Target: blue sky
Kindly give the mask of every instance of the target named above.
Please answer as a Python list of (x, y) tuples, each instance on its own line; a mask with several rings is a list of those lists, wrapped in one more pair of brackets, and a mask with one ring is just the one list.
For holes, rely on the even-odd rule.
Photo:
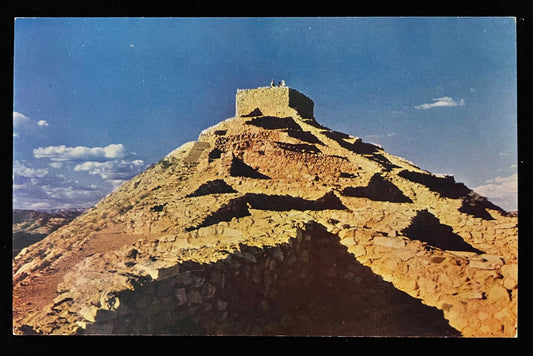
[(121, 184), (187, 141), (195, 140), (203, 129), (234, 115), (236, 88), (254, 88), (284, 79), (288, 85), (304, 93), (315, 101), (315, 117), (323, 125), (382, 145), (387, 152), (403, 157), (434, 173), (448, 173), (506, 209), (517, 209), (517, 150), (516, 27), (514, 18), (431, 18), (20, 18), (15, 21), (14, 96), (13, 206), (17, 208), (42, 209), (90, 206)]

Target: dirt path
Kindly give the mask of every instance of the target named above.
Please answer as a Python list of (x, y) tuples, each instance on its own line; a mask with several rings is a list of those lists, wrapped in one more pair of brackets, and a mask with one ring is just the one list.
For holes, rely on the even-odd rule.
[(84, 244), (82, 248), (76, 251), (70, 251), (64, 255), (54, 263), (54, 268), (49, 268), (44, 272), (32, 275), (28, 277), (19, 283), (13, 286), (13, 324), (18, 325), (21, 320), (31, 313), (37, 311), (42, 310), (46, 305), (50, 304), (57, 295), (57, 286), (62, 280), (64, 275), (74, 267), (80, 261), (92, 255), (119, 249), (124, 246), (135, 242), (146, 237), (146, 235), (134, 234), (124, 234), (120, 227), (115, 226), (92, 234), (89, 240)]

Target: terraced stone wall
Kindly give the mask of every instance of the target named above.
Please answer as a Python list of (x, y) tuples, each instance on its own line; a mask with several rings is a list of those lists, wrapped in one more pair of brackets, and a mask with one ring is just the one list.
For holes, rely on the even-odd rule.
[(330, 234), (320, 225), (313, 224), (305, 231), (299, 230), (297, 236), (279, 245), (261, 248), (241, 245), (239, 251), (216, 263), (206, 264), (187, 262), (169, 270), (158, 279), (130, 291), (121, 292), (113, 298), (119, 306), (113, 311), (100, 310), (94, 320), (82, 333), (87, 334), (111, 334), (234, 335), (436, 335), (458, 336), (459, 332), (449, 326), (440, 310), (425, 305), (397, 289), (357, 261), (339, 241), (335, 235)]

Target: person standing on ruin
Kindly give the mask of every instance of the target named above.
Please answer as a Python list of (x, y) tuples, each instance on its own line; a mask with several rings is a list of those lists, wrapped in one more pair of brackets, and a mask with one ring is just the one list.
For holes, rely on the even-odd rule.
[(270, 84), (271, 87), (274, 87), (275, 85), (275, 83), (273, 79), (272, 80)]

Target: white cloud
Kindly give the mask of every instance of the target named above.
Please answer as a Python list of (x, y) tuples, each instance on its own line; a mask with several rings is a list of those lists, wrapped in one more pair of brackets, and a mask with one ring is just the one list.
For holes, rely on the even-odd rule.
[(113, 188), (113, 184), (94, 184), (82, 183), (78, 181), (69, 179), (64, 174), (55, 174), (51, 171), (47, 175), (37, 174), (34, 178), (30, 178), (23, 176), (14, 176), (15, 180), (13, 186), (13, 207), (23, 209), (43, 209), (60, 208), (83, 207), (92, 206)]
[(36, 122), (30, 118), (23, 114), (15, 111), (13, 113), (13, 137), (20, 137), (20, 133), (27, 133), (31, 134), (35, 132), (39, 128), (45, 127), (49, 126), (48, 122), (44, 120), (40, 120)]
[(433, 103), (426, 103), (419, 105), (415, 106), (415, 109), (428, 109), (438, 107), (445, 107), (462, 106), (466, 105), (466, 103), (464, 99), (460, 99), (459, 102), (455, 101), (452, 97), (444, 96), (446, 97), (443, 97), (432, 99)]
[(516, 183), (517, 181), (517, 173), (514, 174), (508, 177), (498, 177), (486, 180), (485, 183), (490, 184), (499, 184)]
[(53, 199), (69, 201), (75, 201), (84, 200), (88, 197), (92, 198), (94, 195), (94, 189), (80, 189), (80, 187), (66, 186), (67, 187), (59, 186), (43, 186), (42, 188), (48, 196)]
[(61, 162), (51, 162), (49, 165), (50, 167), (58, 169), (63, 167), (63, 163)]
[(114, 190), (122, 184), (143, 171), (146, 166), (142, 160), (127, 161), (123, 160), (114, 160), (116, 161), (98, 162), (90, 161), (79, 164), (74, 167), (74, 171), (85, 171), (92, 175), (99, 176), (111, 184)]
[(13, 122), (15, 127), (23, 125), (31, 121), (33, 121), (32, 120), (23, 114), (18, 112), (13, 112)]
[(15, 176), (19, 176), (29, 178), (41, 178), (47, 175), (49, 170), (45, 169), (37, 169), (29, 167), (27, 167), (22, 163), (18, 162), (20, 161), (15, 161), (13, 167), (13, 173)]
[(123, 160), (114, 160), (116, 161), (99, 162), (93, 161), (89, 161), (79, 164), (74, 167), (74, 171), (85, 171), (92, 175), (98, 175), (105, 180), (122, 182), (131, 178), (135, 175), (141, 172), (144, 168), (144, 161), (140, 160), (135, 160), (131, 162)]
[(123, 158), (125, 156), (123, 144), (111, 144), (105, 147), (88, 147), (84, 146), (68, 147), (64, 145), (56, 146), (40, 147), (33, 150), (34, 158), (48, 158), (54, 161), (103, 161)]
[(389, 132), (391, 133), (381, 134), (374, 134), (366, 135), (365, 137), (368, 139), (378, 138), (389, 137), (393, 137), (397, 135), (397, 133), (395, 132)]
[(498, 177), (486, 180), (484, 184), (472, 189), (479, 194), (488, 198), (492, 201), (506, 210), (513, 210), (517, 208), (518, 187), (517, 182), (518, 178), (518, 174), (516, 173), (507, 177)]
[(69, 147), (64, 145), (56, 146), (40, 147), (33, 150), (34, 157), (48, 159), (48, 167), (39, 169), (32, 168), (29, 164), (23, 161), (14, 163), (13, 179), (13, 206), (17, 208), (54, 208), (85, 207), (93, 205), (104, 196), (146, 168), (144, 161), (139, 159), (127, 159), (126, 156), (134, 156), (134, 153), (126, 153), (123, 144), (113, 144), (103, 147), (89, 147), (83, 146)]

